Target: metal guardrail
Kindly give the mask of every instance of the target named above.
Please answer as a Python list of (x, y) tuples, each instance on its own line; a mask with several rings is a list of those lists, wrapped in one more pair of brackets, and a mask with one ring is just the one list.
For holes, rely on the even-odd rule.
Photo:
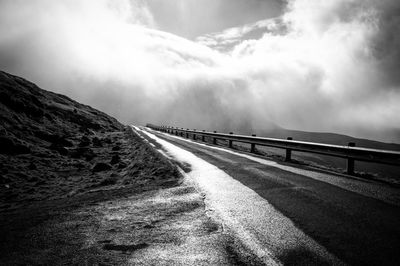
[(254, 154), (256, 145), (272, 147), (286, 149), (286, 155), (285, 160), (290, 162), (292, 151), (296, 151), (320, 154), (343, 158), (347, 160), (347, 174), (354, 174), (354, 161), (360, 161), (371, 162), (391, 165), (400, 166), (400, 152), (396, 151), (372, 149), (368, 148), (355, 147), (355, 143), (350, 143), (346, 146), (317, 143), (298, 141), (292, 140), (292, 138), (288, 138), (287, 140), (281, 139), (258, 137), (254, 135), (250, 136), (244, 135), (238, 135), (231, 133), (227, 134), (223, 133), (201, 131), (165, 126), (158, 126), (150, 124), (145, 125), (154, 130), (169, 133), (188, 138), (191, 136), (195, 141), (199, 136), (204, 143), (205, 141), (205, 137), (210, 137), (213, 144), (217, 144), (217, 139), (225, 140), (228, 141), (228, 147), (232, 148), (232, 143), (235, 142), (247, 143), (251, 145), (250, 151)]

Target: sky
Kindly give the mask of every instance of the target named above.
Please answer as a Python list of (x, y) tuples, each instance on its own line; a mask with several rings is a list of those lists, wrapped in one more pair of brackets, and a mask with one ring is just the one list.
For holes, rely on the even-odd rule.
[(201, 129), (238, 132), (250, 129), (256, 133), (280, 127), (307, 131), (332, 132), (391, 142), (400, 142), (400, 2), (396, 0), (213, 0), (21, 0), (0, 0), (0, 69), (33, 81), (42, 88), (67, 95), (76, 100), (93, 106), (118, 118), (121, 122), (139, 125), (150, 123)]

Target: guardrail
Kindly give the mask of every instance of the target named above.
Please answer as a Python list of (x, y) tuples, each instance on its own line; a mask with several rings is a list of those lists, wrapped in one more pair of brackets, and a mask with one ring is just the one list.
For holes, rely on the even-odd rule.
[(205, 141), (205, 137), (210, 137), (213, 144), (217, 145), (217, 139), (225, 140), (228, 141), (228, 147), (232, 148), (233, 142), (238, 142), (250, 144), (250, 151), (254, 154), (256, 145), (273, 147), (277, 148), (286, 149), (286, 154), (285, 161), (290, 161), (291, 159), (292, 151), (298, 151), (326, 155), (343, 158), (347, 160), (347, 173), (351, 175), (354, 174), (354, 161), (360, 161), (371, 162), (391, 165), (400, 166), (400, 152), (396, 151), (384, 150), (356, 147), (355, 143), (351, 142), (346, 146), (317, 143), (298, 141), (293, 140), (290, 137), (285, 140), (272, 138), (258, 137), (255, 135), (250, 136), (244, 135), (238, 135), (231, 133), (227, 134), (223, 133), (201, 131), (165, 126), (158, 126), (150, 124), (145, 125), (154, 130), (168, 133), (183, 137), (190, 138), (190, 135), (195, 141), (199, 136), (204, 143)]

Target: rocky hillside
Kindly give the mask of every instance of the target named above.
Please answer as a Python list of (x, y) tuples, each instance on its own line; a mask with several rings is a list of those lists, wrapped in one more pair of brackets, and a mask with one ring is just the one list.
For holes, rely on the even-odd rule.
[(65, 96), (40, 89), (34, 84), (22, 78), (0, 71), (0, 212), (30, 205), (34, 202), (64, 198), (104, 189), (116, 188), (131, 184), (142, 186), (152, 182), (165, 182), (169, 178), (177, 178), (176, 169), (139, 139), (130, 129), (126, 128), (115, 119), (95, 109), (72, 100)]

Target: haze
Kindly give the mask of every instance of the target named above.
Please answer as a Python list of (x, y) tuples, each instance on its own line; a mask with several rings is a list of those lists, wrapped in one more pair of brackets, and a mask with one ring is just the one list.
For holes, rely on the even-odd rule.
[(400, 142), (400, 36), (400, 2), (396, 0), (292, 0), (287, 2), (262, 0), (177, 0), (173, 1), (149, 0), (114, 1), (106, 0), (65, 0), (61, 1), (43, 0), (0, 0), (0, 69), (27, 78), (45, 89), (61, 93), (106, 112), (126, 123), (143, 124), (148, 122), (204, 129), (239, 131), (250, 128), (255, 132), (279, 127), (309, 131), (333, 132), (386, 141)]

